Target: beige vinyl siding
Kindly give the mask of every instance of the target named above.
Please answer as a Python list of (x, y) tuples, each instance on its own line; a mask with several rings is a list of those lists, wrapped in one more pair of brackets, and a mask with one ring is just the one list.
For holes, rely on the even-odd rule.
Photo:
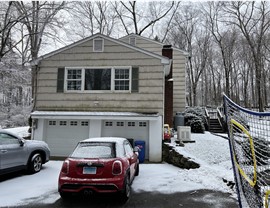
[(186, 102), (186, 92), (185, 73), (185, 65), (186, 61), (185, 56), (183, 56), (182, 52), (175, 50), (173, 50), (173, 92), (174, 90), (173, 99), (173, 110), (174, 116), (176, 112), (181, 112), (185, 110)]
[[(142, 48), (144, 49), (160, 55), (162, 55), (162, 48), (163, 46), (161, 44), (150, 41), (148, 41), (142, 38), (138, 37), (136, 37), (136, 47)], [(121, 39), (123, 41), (127, 43), (129, 43), (129, 37), (125, 37)]]
[[(40, 68), (37, 78), (38, 85), (36, 103), (36, 110), (87, 111), (117, 111), (124, 112), (124, 111), (152, 113), (157, 112), (161, 115), (163, 115), (163, 91), (164, 69), (160, 59), (153, 57), (104, 39), (104, 52), (93, 52), (92, 41), (89, 41), (66, 50), (41, 61)], [(72, 93), (68, 92), (60, 93), (56, 93), (57, 81), (57, 72), (58, 68), (69, 67), (101, 67), (104, 66), (114, 67), (121, 66), (139, 66), (139, 93), (121, 92), (107, 92), (103, 93), (99, 92), (78, 92)]]
[[(186, 102), (186, 94), (185, 96), (186, 90), (185, 74), (186, 66), (185, 68), (186, 59), (184, 53), (176, 49), (173, 49), (173, 113), (180, 112), (185, 110)], [(159, 42), (155, 43), (154, 41), (147, 40), (143, 38), (136, 36), (136, 46), (160, 55), (162, 55), (162, 50), (163, 46)], [(129, 43), (129, 37), (125, 37), (121, 39), (121, 40), (127, 43)]]

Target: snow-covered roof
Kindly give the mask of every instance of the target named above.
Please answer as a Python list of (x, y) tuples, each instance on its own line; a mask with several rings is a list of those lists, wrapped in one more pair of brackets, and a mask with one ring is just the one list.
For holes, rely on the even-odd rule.
[(127, 138), (117, 137), (98, 137), (94, 138), (91, 138), (83, 140), (82, 142), (111, 142), (118, 143), (122, 144), (126, 139)]
[(102, 38), (113, 42), (123, 46), (145, 54), (153, 57), (154, 58), (160, 59), (162, 64), (166, 65), (170, 64), (170, 62), (168, 58), (157, 54), (132, 45), (126, 43), (120, 40), (115, 39), (104, 35), (99, 33), (81, 40), (59, 49), (51, 52), (40, 57), (36, 59), (31, 61), (31, 65), (38, 65), (41, 60), (48, 58), (64, 51), (91, 40), (97, 38)]
[(102, 116), (103, 120), (105, 118), (109, 119), (110, 118), (118, 119), (129, 118), (135, 118), (135, 117), (139, 119), (142, 118), (145, 120), (150, 120), (155, 119), (159, 116), (161, 116), (157, 113), (145, 113), (125, 112), (84, 112), (58, 111), (34, 111), (31, 115), (32, 118), (45, 118), (54, 119), (52, 118), (58, 119), (62, 118), (69, 119), (67, 118), (78, 119), (101, 119)]

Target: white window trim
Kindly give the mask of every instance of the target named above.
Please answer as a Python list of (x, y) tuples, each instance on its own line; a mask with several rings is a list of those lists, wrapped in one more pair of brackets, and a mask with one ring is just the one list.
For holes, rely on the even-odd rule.
[[(67, 92), (82, 92), (83, 90), (82, 86), (84, 86), (85, 79), (84, 78), (85, 76), (84, 69), (80, 67), (68, 67), (66, 68), (65, 69), (65, 74), (64, 87), (64, 91)], [(68, 74), (68, 70), (76, 70), (74, 69), (81, 70), (81, 89), (79, 90), (68, 90), (67, 88)]]
[[(104, 39), (100, 38), (97, 38), (93, 39), (93, 52), (104, 52)], [(102, 43), (102, 47), (101, 50), (95, 50), (95, 41), (100, 41), (101, 39)]]
[[(131, 93), (132, 81), (132, 66), (110, 66), (106, 67), (66, 67), (65, 70), (64, 90), (64, 92), (69, 93), (109, 93), (107, 92), (116, 93)], [(111, 89), (109, 90), (84, 90), (85, 84), (85, 70), (87, 70), (88, 69), (111, 69)], [(115, 70), (117, 69), (128, 69), (129, 71), (129, 90), (115, 90)], [(76, 69), (81, 70), (81, 89), (79, 90), (68, 90), (67, 87), (67, 80), (68, 70), (73, 70)]]
[[(112, 82), (111, 89), (113, 89), (114, 92), (131, 92), (132, 82), (132, 67), (130, 66), (128, 67), (113, 67), (112, 70), (112, 80), (111, 78)], [(115, 70), (117, 69), (128, 69), (129, 71), (129, 90), (115, 90)]]

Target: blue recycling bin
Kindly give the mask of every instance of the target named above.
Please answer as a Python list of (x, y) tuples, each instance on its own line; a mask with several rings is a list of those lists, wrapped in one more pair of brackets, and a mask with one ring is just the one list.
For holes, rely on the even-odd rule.
[(135, 141), (135, 146), (139, 147), (139, 162), (142, 163), (144, 162), (145, 158), (145, 141), (140, 140), (136, 140), (138, 141)]

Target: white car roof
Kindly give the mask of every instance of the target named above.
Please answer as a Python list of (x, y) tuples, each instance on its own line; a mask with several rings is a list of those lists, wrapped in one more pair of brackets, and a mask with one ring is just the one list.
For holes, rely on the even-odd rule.
[(86, 139), (80, 142), (109, 142), (122, 143), (127, 140), (126, 138), (118, 137), (95, 137), (97, 138), (92, 138)]
[(80, 142), (80, 143), (87, 142), (112, 142), (116, 144), (116, 153), (117, 157), (123, 157), (124, 155), (124, 150), (123, 145), (124, 141), (128, 140), (126, 138), (118, 137), (98, 137), (96, 138), (92, 138), (86, 139)]

